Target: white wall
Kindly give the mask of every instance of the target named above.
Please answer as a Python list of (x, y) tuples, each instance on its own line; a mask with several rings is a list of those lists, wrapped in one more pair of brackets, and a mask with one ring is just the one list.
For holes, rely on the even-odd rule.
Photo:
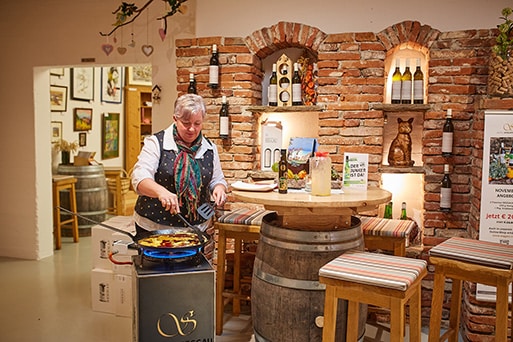
[[(162, 23), (154, 19), (162, 14), (164, 4), (160, 1), (154, 1), (147, 15), (143, 13), (135, 23), (120, 30), (116, 36), (119, 45), (122, 41), (127, 46), (133, 31), (137, 45), (122, 56), (115, 51), (108, 57), (101, 51), (101, 44), (114, 43), (114, 37), (106, 38), (99, 36), (98, 31), (108, 31), (115, 19), (111, 13), (120, 5), (120, 0), (25, 0), (21, 1), (0, 1), (0, 44), (2, 51), (0, 58), (0, 102), (2, 106), (2, 133), (0, 137), (2, 156), (0, 215), (0, 255), (33, 259), (39, 259), (53, 254), (52, 231), (50, 123), (51, 117), (48, 98), (49, 66), (55, 66), (153, 64), (153, 82), (162, 88), (162, 102), (153, 108), (155, 129), (164, 128), (171, 120), (172, 104), (176, 94), (175, 54), (174, 43), (176, 37), (228, 36), (243, 37), (255, 31), (282, 21), (293, 21), (317, 27), (327, 33), (339, 33), (361, 31), (377, 32), (393, 24), (406, 20), (417, 20), (442, 31), (475, 28), (495, 27), (502, 8), (512, 3), (508, 0), (470, 0), (394, 1), (370, 0), (356, 1), (327, 0), (320, 2), (297, 0), (265, 1), (217, 0), (192, 0), (188, 1), (189, 10), (185, 16), (180, 14), (168, 20), (168, 36), (161, 42), (158, 31)], [(140, 50), (141, 44), (152, 44), (155, 48), (154, 54), (147, 58)], [(81, 63), (82, 58), (93, 58), (95, 63)], [(147, 1), (136, 1), (140, 6)]]

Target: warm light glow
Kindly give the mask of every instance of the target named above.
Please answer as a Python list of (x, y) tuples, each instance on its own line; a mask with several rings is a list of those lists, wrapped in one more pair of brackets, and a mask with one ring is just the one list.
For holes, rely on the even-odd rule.
[(402, 201), (407, 203), (407, 216), (415, 220), (420, 227), (422, 227), (423, 220), (422, 218), (424, 210), (423, 206), (424, 200), (424, 175), (419, 173), (415, 174), (409, 173), (396, 173), (392, 174), (382, 173), (382, 188), (392, 192), (393, 212), (393, 218), (397, 220), (400, 216), (401, 206)]
[[(291, 112), (289, 113), (263, 113), (260, 117), (260, 122), (267, 120), (268, 123), (273, 122), (280, 122), (283, 129), (282, 134), (282, 148), (288, 148), (290, 138), (297, 137), (305, 137), (318, 138), (319, 121), (317, 113), (311, 112)], [(259, 136), (261, 136), (261, 132), (259, 132)]]

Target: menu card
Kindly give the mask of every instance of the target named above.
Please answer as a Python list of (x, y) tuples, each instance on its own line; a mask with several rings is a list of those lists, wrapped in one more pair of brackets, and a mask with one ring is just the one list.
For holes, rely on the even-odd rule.
[(368, 154), (353, 153), (346, 152), (344, 155), (344, 163), (343, 184), (344, 188), (351, 188), (365, 190), (367, 189), (368, 177)]

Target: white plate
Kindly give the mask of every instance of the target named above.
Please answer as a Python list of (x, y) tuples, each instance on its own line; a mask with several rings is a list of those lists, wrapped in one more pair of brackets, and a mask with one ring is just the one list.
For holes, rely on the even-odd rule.
[(266, 184), (248, 183), (240, 181), (231, 184), (232, 188), (236, 190), (264, 192), (273, 190), (273, 189), (278, 185), (274, 183), (270, 184)]

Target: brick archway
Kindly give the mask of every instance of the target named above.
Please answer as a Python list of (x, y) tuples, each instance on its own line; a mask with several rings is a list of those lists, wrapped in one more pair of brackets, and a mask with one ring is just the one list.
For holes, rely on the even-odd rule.
[(280, 22), (270, 27), (263, 28), (254, 32), (245, 38), (245, 42), (251, 53), (262, 59), (279, 50), (284, 48), (295, 47), (305, 48), (312, 52), (316, 55), (319, 47), (326, 38), (327, 34), (315, 27), (303, 24), (290, 22)]
[(404, 44), (408, 45), (412, 48), (420, 51), (427, 55), (432, 44), (436, 41), (440, 34), (440, 31), (435, 29), (428, 25), (421, 25), (421, 23), (417, 21), (403, 21), (403, 22), (392, 25), (381, 31), (376, 34), (377, 39), (382, 43), (389, 55), (394, 51), (394, 48)]

